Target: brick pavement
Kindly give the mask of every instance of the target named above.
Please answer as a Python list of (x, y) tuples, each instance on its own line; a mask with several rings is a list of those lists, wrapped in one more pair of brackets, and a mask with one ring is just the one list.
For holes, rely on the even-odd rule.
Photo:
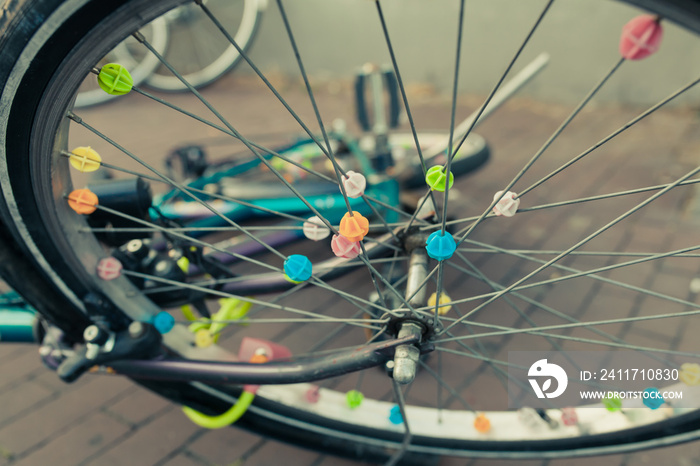
[[(41, 366), (33, 346), (5, 344), (0, 347), (0, 466), (89, 465), (199, 466), (350, 465), (360, 463), (320, 455), (233, 429), (206, 431), (191, 424), (174, 405), (122, 379), (106, 376), (86, 376), (70, 386), (62, 383)], [(670, 161), (648, 156), (630, 162), (629, 151), (662, 153), (670, 149), (657, 142), (662, 133), (679, 140), (697, 138), (698, 120), (685, 110), (663, 112), (653, 118), (660, 126), (644, 122), (624, 144), (613, 143), (604, 157), (580, 162), (586, 176), (567, 178), (559, 184), (561, 192), (545, 189), (533, 191), (533, 203), (585, 195), (593, 188), (604, 192), (636, 186), (637, 179), (654, 185), (682, 173), (694, 160), (687, 151), (677, 151)], [(476, 176), (467, 177), (456, 185), (470, 206), (488, 203), (499, 170), (513, 171), (523, 155), (533, 152), (567, 112), (566, 108), (516, 98), (480, 129), (494, 147), (493, 161)], [(599, 283), (585, 282), (568, 287), (556, 288), (538, 298), (551, 307), (569, 310), (575, 317), (593, 320), (617, 316), (642, 315), (658, 312), (660, 302), (650, 297), (630, 299), (630, 292)], [(516, 236), (494, 224), (484, 224), (483, 235), (517, 248), (535, 243), (553, 249), (569, 246), (572, 235), (615, 214), (619, 207), (586, 207), (576, 219), (561, 220), (558, 216), (522, 217), (512, 223)], [(680, 203), (693, 213), (695, 199), (664, 199), (648, 218), (630, 221), (622, 230), (603, 235), (591, 248), (639, 250), (667, 245), (674, 248), (691, 245), (695, 235), (681, 228), (669, 236), (659, 226), (669, 218), (667, 211)], [(629, 119), (633, 111), (616, 107), (603, 118), (597, 112), (584, 112), (576, 122), (578, 131), (567, 132), (551, 149), (552, 163), (564, 160), (573, 151), (580, 151)], [(255, 131), (264, 126), (289, 128), (289, 118), (270, 112), (264, 119), (254, 115), (253, 101), (260, 89), (227, 78), (204, 93), (225, 105), (231, 91), (239, 97), (233, 111), (243, 131)], [(651, 344), (659, 339), (670, 340), (677, 349), (690, 350), (700, 323), (675, 319), (662, 324), (608, 325), (604, 330), (638, 344)], [(688, 299), (696, 299), (688, 287), (689, 276), (698, 272), (699, 267), (684, 260), (670, 260), (661, 264), (638, 265), (631, 284), (674, 293)], [(148, 112), (149, 120), (163, 123), (169, 145), (187, 141), (182, 130), (189, 122), (131, 98), (109, 106), (105, 117), (91, 111), (82, 112), (94, 121), (128, 119), (129, 115)], [(691, 444), (658, 450), (595, 458), (599, 466), (648, 464), (689, 465), (698, 463), (700, 444)], [(448, 113), (445, 101), (425, 95), (418, 104), (417, 124), (433, 128), (445, 123)], [(512, 462), (447, 458), (439, 464), (446, 466), (534, 465), (551, 466), (590, 464), (590, 459)], [(144, 152), (158, 154), (168, 150), (145, 129), (137, 135), (118, 125), (112, 125), (115, 139), (130, 137), (130, 144)], [(487, 409), (495, 397), (493, 374), (475, 371), (469, 402), (481, 402)], [(495, 279), (510, 276), (512, 266), (486, 258), (477, 263), (484, 274)], [(324, 112), (349, 111), (345, 92), (327, 94)], [(522, 325), (522, 317), (511, 313), (484, 315), (484, 321), (506, 325)], [(417, 399), (427, 398), (432, 388), (417, 381), (413, 396)], [(535, 181), (549, 170), (536, 165), (522, 184)], [(290, 83), (287, 91), (292, 104), (303, 101), (303, 95)], [(477, 100), (466, 97), (458, 111), (466, 116)], [(600, 265), (598, 260), (585, 258), (575, 261), (578, 267)], [(564, 349), (588, 349), (577, 342), (563, 342)], [(508, 344), (531, 347), (529, 342), (514, 336)], [(591, 337), (586, 329), (574, 329), (564, 334)], [(297, 331), (288, 337), (291, 342), (308, 337)], [(665, 303), (665, 310), (682, 310), (682, 306)], [(540, 325), (549, 322), (528, 310)], [(186, 104), (186, 97), (174, 95), (176, 103)], [(201, 137), (214, 136), (209, 130), (202, 130)], [(606, 275), (615, 279), (617, 271)], [(529, 121), (525, 132), (523, 120)]]

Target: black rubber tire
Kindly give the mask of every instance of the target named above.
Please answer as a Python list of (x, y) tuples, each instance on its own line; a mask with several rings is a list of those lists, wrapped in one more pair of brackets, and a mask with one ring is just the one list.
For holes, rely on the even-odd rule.
[[(89, 1), (81, 6), (54, 31), (50, 38), (28, 56), (23, 56), (47, 18), (72, 0), (10, 0), (4, 7), (0, 21), (0, 97), (7, 99), (6, 118), (0, 138), (5, 143), (0, 149), (12, 176), (4, 181), (12, 185), (12, 192), (3, 192), (0, 213), (5, 229), (0, 230), (0, 274), (50, 320), (77, 339), (88, 322), (79, 299), (90, 290), (69, 259), (57, 253), (50, 231), (46, 230), (36, 200), (37, 190), (29, 158), (20, 155), (30, 153), (31, 141), (42, 137), (42, 128), (35, 127), (36, 112), (42, 98), (53, 98), (43, 93), (63, 60), (93, 26), (105, 17), (124, 14), (125, 8), (144, 0)], [(384, 432), (360, 431), (354, 426), (328, 422), (319, 417), (261, 400), (238, 422), (241, 426), (314, 449), (359, 458), (385, 458), (401, 441), (400, 437)], [(700, 411), (656, 424), (617, 434), (598, 435), (554, 442), (493, 444), (482, 442), (458, 445), (465, 454), (495, 447), (521, 456), (559, 456), (607, 453), (614, 447), (622, 450), (652, 447), (695, 439), (700, 428)], [(211, 413), (226, 408), (228, 400), (213, 395), (213, 391), (190, 384), (173, 384), (147, 383), (148, 387), (171, 399)], [(700, 0), (670, 0), (663, 2), (635, 0), (631, 2), (644, 7), (658, 6), (656, 12), (676, 19), (685, 26), (700, 32)], [(427, 446), (425, 439), (414, 438), (415, 452), (446, 452), (458, 446), (447, 441)], [(60, 271), (61, 283), (55, 281), (58, 275), (51, 277), (50, 270)], [(19, 83), (9, 95), (8, 83)], [(14, 66), (22, 66), (26, 70), (17, 75)], [(348, 434), (352, 434), (355, 441), (348, 441)]]

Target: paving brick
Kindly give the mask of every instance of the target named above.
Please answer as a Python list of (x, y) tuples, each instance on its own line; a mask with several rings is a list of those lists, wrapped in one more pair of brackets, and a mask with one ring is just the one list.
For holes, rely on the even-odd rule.
[(18, 466), (55, 465), (76, 465), (100, 450), (108, 446), (127, 432), (129, 428), (103, 413), (96, 412), (78, 424), (70, 426), (66, 431), (53, 436), (50, 441), (12, 465)]
[(52, 391), (32, 381), (27, 381), (18, 386), (14, 390), (9, 390), (0, 396), (0, 426), (4, 425), (14, 417), (35, 406), (41, 404), (53, 396)]
[(119, 394), (129, 387), (131, 383), (122, 378), (114, 377), (85, 377), (77, 382), (75, 389), (70, 391), (0, 429), (0, 444), (4, 448), (16, 455), (22, 454), (65, 429), (81, 418), (93, 411), (107, 400)]
[[(577, 315), (586, 308), (590, 300), (590, 292), (597, 291), (596, 282), (589, 278), (581, 277), (556, 283), (548, 287), (542, 303), (566, 315)], [(541, 310), (539, 314), (541, 316), (548, 311)], [(556, 320), (563, 320), (555, 316), (550, 316)], [(561, 276), (565, 276), (569, 273), (563, 271)]]
[(614, 269), (609, 272), (602, 273), (602, 275), (618, 282), (631, 285), (642, 288), (645, 288), (656, 272), (655, 265), (648, 262), (641, 263)]
[(203, 459), (213, 464), (220, 465), (234, 464), (238, 460), (245, 457), (250, 450), (257, 446), (260, 441), (259, 437), (243, 430), (234, 427), (207, 431), (202, 435), (191, 443), (186, 446), (186, 451), (195, 457)]
[(634, 309), (638, 309), (639, 305), (636, 302), (637, 298), (637, 294), (631, 291), (625, 292), (621, 292), (617, 287), (603, 286), (594, 299), (589, 302), (575, 317), (582, 322), (590, 322), (617, 319), (630, 317)]
[(546, 466), (546, 462), (542, 460), (518, 460), (516, 461), (510, 460), (478, 459), (467, 462), (459, 463), (463, 460), (456, 459), (455, 462), (446, 462), (444, 466), (455, 466), (459, 465), (470, 466), (514, 466), (518, 465), (529, 466)]
[(647, 225), (639, 223), (634, 228), (632, 231), (632, 236), (627, 245), (628, 250), (633, 251), (658, 251), (663, 250), (663, 246), (667, 245), (668, 236), (668, 232), (663, 224), (655, 223), (651, 225)]
[(0, 347), (0, 368), (6, 363), (16, 358), (19, 354), (23, 354), (29, 346), (28, 344), (20, 343), (3, 343)]
[(145, 466), (156, 464), (183, 446), (193, 434), (200, 429), (188, 420), (181, 411), (173, 409), (156, 418), (111, 448), (91, 458), (87, 464), (103, 466), (122, 466), (128, 464), (137, 464)]
[(652, 283), (650, 290), (672, 297), (688, 301), (691, 295), (690, 284), (692, 277), (687, 274), (670, 272), (660, 273), (662, 272), (656, 274)]
[(640, 452), (634, 455), (634, 459), (626, 464), (633, 465), (654, 465), (663, 464), (666, 466), (687, 466), (696, 465), (700, 456), (700, 446), (696, 443), (689, 443), (665, 448), (661, 448)]
[(117, 418), (132, 425), (136, 425), (140, 423), (171, 405), (169, 401), (143, 388), (136, 386), (133, 391), (129, 392), (120, 400), (105, 409)]
[(700, 333), (700, 315), (697, 315), (684, 318), (679, 318), (684, 326), (680, 336), (681, 338), (677, 348), (680, 351), (694, 352), (697, 353), (698, 347), (698, 336)]
[(157, 465), (160, 466), (208, 466), (212, 464), (208, 462), (204, 462), (192, 457), (185, 454), (179, 454), (173, 458), (166, 461)]
[(19, 383), (30, 378), (34, 375), (41, 372), (42, 367), (39, 359), (38, 350), (35, 345), (27, 346), (26, 350), (16, 353), (11, 356), (7, 356), (9, 360), (2, 366), (3, 377), (0, 380), (0, 393), (7, 388)]
[[(547, 463), (547, 466), (588, 466), (593, 462), (598, 466), (620, 466), (627, 464), (623, 455), (611, 455), (607, 456), (598, 456), (591, 458), (590, 457), (584, 458), (573, 458), (558, 460), (553, 460)], [(630, 464), (636, 464), (635, 462)]]
[(44, 368), (44, 370), (37, 371), (36, 375), (32, 378), (32, 382), (40, 385), (48, 389), (57, 394), (72, 390), (74, 386), (76, 387), (88, 378), (85, 378), (75, 383), (70, 384), (63, 381), (57, 376), (56, 372), (48, 369), (49, 368)]
[(336, 457), (331, 455), (327, 455), (318, 459), (314, 466), (352, 466), (371, 465), (377, 463), (371, 463), (363, 461), (356, 460), (352, 460)]
[(273, 441), (268, 441), (264, 448), (259, 449), (246, 460), (246, 466), (272, 466), (278, 464), (283, 461), (286, 466), (308, 466), (318, 457), (318, 453), (298, 448), (293, 447), (289, 445)]

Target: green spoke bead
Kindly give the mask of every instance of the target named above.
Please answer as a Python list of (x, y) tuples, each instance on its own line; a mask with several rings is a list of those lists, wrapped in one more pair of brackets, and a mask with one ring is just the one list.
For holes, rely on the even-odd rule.
[(363, 394), (357, 390), (349, 390), (346, 395), (346, 400), (348, 405), (350, 409), (354, 409), (358, 408), (361, 404), (364, 398)]
[(615, 412), (621, 410), (622, 406), (622, 400), (616, 396), (611, 397), (607, 397), (602, 399), (603, 404), (606, 409), (611, 412)]
[(133, 87), (134, 83), (133, 79), (128, 70), (122, 65), (114, 63), (110, 63), (103, 66), (100, 71), (98, 77), (98, 84), (104, 91), (111, 95), (124, 95), (130, 92)]
[[(437, 191), (444, 192), (447, 188), (447, 182), (448, 177), (445, 168), (442, 166), (438, 165), (432, 167), (427, 171), (425, 180), (427, 184), (433, 191)], [(454, 176), (450, 171), (449, 176), (449, 188), (451, 188), (453, 184), (454, 180)]]

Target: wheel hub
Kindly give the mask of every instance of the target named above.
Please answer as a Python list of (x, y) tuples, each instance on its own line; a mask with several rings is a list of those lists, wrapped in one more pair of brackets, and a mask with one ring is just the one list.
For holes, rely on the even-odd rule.
[(415, 378), (421, 352), (432, 351), (433, 345), (429, 343), (440, 326), (440, 322), (427, 312), (415, 310), (427, 306), (427, 293), (426, 280), (428, 276), (428, 269), (429, 259), (426, 249), (426, 239), (428, 235), (416, 229), (407, 234), (404, 239), (404, 247), (410, 255), (407, 276), (403, 307), (390, 317), (388, 328), (389, 333), (399, 338), (410, 336), (419, 336), (418, 344), (402, 345), (397, 347), (394, 355), (392, 376), (398, 383), (405, 384), (412, 382)]

